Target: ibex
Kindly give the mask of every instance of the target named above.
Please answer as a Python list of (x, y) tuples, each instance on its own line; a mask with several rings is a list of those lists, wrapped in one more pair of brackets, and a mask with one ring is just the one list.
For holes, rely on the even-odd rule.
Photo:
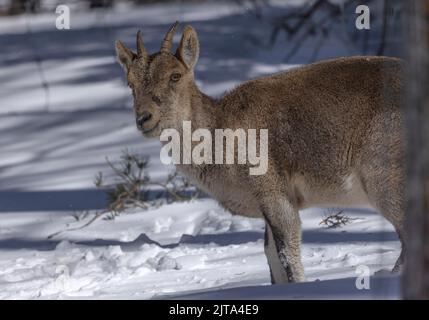
[(148, 54), (139, 31), (137, 35), (137, 52), (130, 51), (120, 40), (116, 42), (117, 57), (124, 70), (134, 97), (134, 108), (137, 127), (145, 137), (159, 137), (163, 129), (174, 128), (181, 131), (183, 121), (191, 121), (193, 129), (242, 128), (268, 129), (269, 170), (263, 175), (250, 175), (247, 165), (188, 164), (176, 165), (181, 172), (214, 198), (231, 213), (251, 217), (264, 217), (266, 224), (264, 247), (273, 283), (304, 281), (304, 271), (300, 254), (301, 232), (299, 210), (314, 206), (326, 207), (339, 206), (370, 206), (377, 210), (393, 225), (401, 240), (402, 251), (392, 271), (401, 270), (405, 250), (404, 217), (404, 195), (405, 163), (403, 131), (404, 123), (401, 108), (404, 68), (400, 59), (384, 57), (356, 57), (340, 58), (319, 62), (272, 75), (252, 80), (240, 85), (219, 99), (213, 99), (200, 91), (194, 81), (194, 71), (199, 55), (199, 43), (196, 31), (190, 26), (186, 26), (176, 52), (172, 54), (172, 39), (177, 27), (177, 21), (166, 34), (158, 53)]

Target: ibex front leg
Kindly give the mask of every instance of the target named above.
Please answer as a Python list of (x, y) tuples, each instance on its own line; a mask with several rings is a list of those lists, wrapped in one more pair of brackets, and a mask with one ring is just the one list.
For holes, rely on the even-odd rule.
[(264, 204), (264, 214), (266, 221), (265, 246), (265, 251), (270, 269), (272, 283), (300, 282), (305, 280), (303, 266), (301, 260), (300, 250), (301, 238), (301, 224), (298, 212), (286, 199), (272, 199)]
[(286, 270), (283, 266), (282, 262), (280, 260), (273, 234), (270, 226), (267, 221), (265, 224), (265, 236), (264, 249), (267, 260), (270, 270), (271, 282), (272, 284), (277, 283), (284, 283), (288, 282), (288, 278)]

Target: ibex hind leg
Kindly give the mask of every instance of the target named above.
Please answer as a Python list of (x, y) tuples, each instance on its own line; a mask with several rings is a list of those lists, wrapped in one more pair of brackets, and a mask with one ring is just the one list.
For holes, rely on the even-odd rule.
[[(393, 200), (392, 203), (378, 203), (377, 208), (382, 215), (393, 225), (397, 233), (401, 243), (401, 251), (399, 256), (391, 272), (397, 272), (401, 271), (404, 265), (405, 259), (406, 247), (407, 249), (404, 221), (404, 204), (395, 203), (399, 200)], [(399, 201), (404, 202), (403, 199)]]
[(364, 185), (367, 190), (368, 197), (372, 206), (392, 224), (396, 231), (400, 240), (402, 248), (399, 256), (393, 268), (392, 272), (397, 272), (401, 271), (403, 267), (406, 249), (406, 239), (404, 221), (405, 205), (404, 182), (403, 177), (400, 170), (390, 167), (392, 168), (381, 168), (378, 170), (379, 174), (366, 175), (363, 182)]

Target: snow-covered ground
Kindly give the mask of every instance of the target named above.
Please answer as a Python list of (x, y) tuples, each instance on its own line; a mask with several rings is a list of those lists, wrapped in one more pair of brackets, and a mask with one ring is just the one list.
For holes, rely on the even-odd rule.
[[(263, 251), (263, 220), (231, 216), (210, 199), (203, 199), (124, 214), (113, 220), (100, 220), (81, 230), (63, 233), (48, 240), (48, 235), (79, 223), (71, 216), (74, 211), (99, 209), (104, 203), (104, 194), (93, 187), (92, 181), (97, 171), (107, 171), (105, 157), (115, 160), (125, 147), (150, 157), (149, 173), (154, 180), (163, 179), (170, 170), (159, 162), (159, 142), (142, 138), (135, 128), (131, 107), (131, 95), (124, 83), (122, 71), (114, 59), (114, 39), (123, 39), (133, 48), (136, 29), (141, 29), (149, 51), (156, 51), (169, 24), (176, 19), (195, 26), (200, 36), (201, 56), (197, 69), (198, 83), (204, 92), (216, 96), (246, 79), (286, 69), (292, 65), (282, 64), (284, 42), (279, 42), (273, 50), (258, 50), (248, 38), (269, 36), (263, 23), (234, 5), (154, 5), (136, 9), (123, 6), (111, 10), (92, 13), (72, 12), (71, 30), (59, 31), (55, 29), (55, 15), (46, 13), (34, 16), (2, 17), (0, 21), (0, 140), (0, 299), (71, 299), (75, 298), (102, 299), (140, 299), (177, 297), (204, 292), (215, 290), (214, 297), (242, 296), (259, 294), (267, 296), (268, 288), (237, 291), (220, 291), (224, 289), (248, 286), (259, 288), (269, 284), (269, 271)], [(348, 287), (348, 294), (362, 297), (362, 291), (355, 288), (354, 281), (337, 282), (342, 278), (354, 278), (357, 265), (367, 265), (373, 273), (391, 269), (399, 253), (400, 246), (393, 228), (381, 217), (367, 209), (348, 209), (344, 214), (355, 219), (343, 228), (326, 229), (319, 225), (327, 210), (314, 208), (302, 212), (303, 230), (303, 259), (307, 278), (315, 286), (298, 287), (296, 292), (331, 294), (344, 297), (338, 289)], [(350, 54), (349, 48), (341, 48), (333, 37), (320, 52), (321, 57)], [(388, 297), (397, 297), (397, 286), (393, 286)], [(279, 298), (284, 287), (280, 286), (272, 290)], [(50, 84), (48, 95), (40, 84), (44, 81)], [(40, 58), (43, 75), (35, 62)], [(313, 280), (330, 280), (323, 285)]]
[[(0, 298), (50, 298), (54, 299), (83, 298), (97, 299), (118, 298), (140, 299), (169, 297), (203, 291), (245, 286), (268, 285), (270, 281), (268, 268), (263, 248), (263, 221), (233, 216), (223, 210), (212, 200), (207, 199), (188, 203), (166, 205), (154, 210), (125, 214), (114, 220), (101, 220), (82, 230), (62, 234), (52, 240), (46, 240), (47, 235), (63, 228), (66, 223), (77, 224), (67, 212), (25, 212), (3, 213), (0, 234)], [(303, 211), (303, 260), (308, 281), (356, 277), (356, 266), (367, 265), (372, 272), (391, 269), (399, 252), (399, 244), (391, 227), (379, 217), (370, 212), (357, 210), (348, 212), (349, 216), (359, 218), (348, 226), (334, 231), (322, 229), (318, 224), (323, 216), (319, 209)], [(348, 294), (364, 295), (366, 293), (356, 289), (354, 280), (349, 282)], [(326, 287), (325, 295), (337, 293), (335, 288)], [(252, 294), (244, 290), (242, 298)], [(314, 288), (307, 293), (314, 295)]]

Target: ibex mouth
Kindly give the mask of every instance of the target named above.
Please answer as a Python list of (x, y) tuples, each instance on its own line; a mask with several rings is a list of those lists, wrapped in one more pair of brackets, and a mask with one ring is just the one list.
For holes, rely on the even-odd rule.
[(150, 129), (145, 129), (141, 131), (145, 134), (148, 133), (149, 133), (155, 129), (156, 127), (155, 125), (155, 127)]
[(152, 132), (156, 129), (158, 128), (159, 123), (156, 124), (156, 125), (151, 128), (147, 129), (141, 129), (141, 131), (143, 134), (147, 134)]

